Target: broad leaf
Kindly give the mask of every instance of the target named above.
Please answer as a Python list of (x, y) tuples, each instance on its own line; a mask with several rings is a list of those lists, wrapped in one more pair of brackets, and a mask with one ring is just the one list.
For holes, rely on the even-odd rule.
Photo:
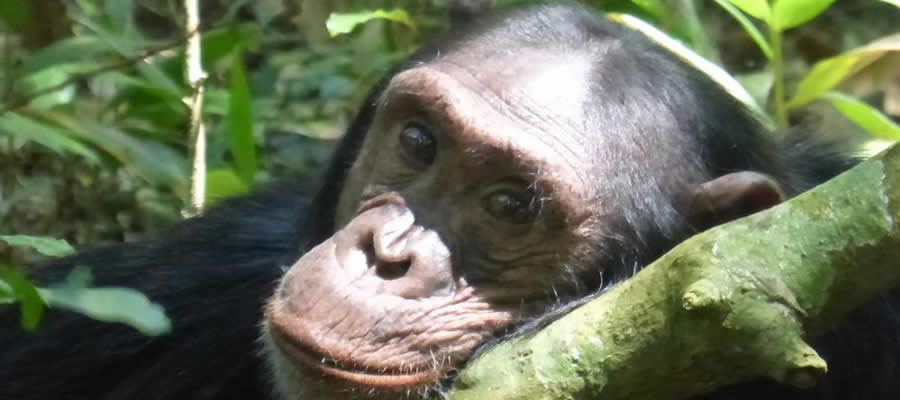
[(206, 179), (207, 184), (205, 196), (206, 202), (211, 204), (222, 199), (239, 195), (249, 192), (249, 188), (241, 178), (231, 169), (217, 169), (208, 171)]
[(227, 115), (231, 153), (234, 159), (235, 167), (241, 179), (248, 185), (253, 184), (257, 170), (257, 160), (253, 129), (253, 118), (252, 100), (246, 72), (243, 61), (242, 53), (239, 49), (233, 53), (230, 74), (230, 84), (229, 111)]
[(382, 19), (400, 23), (414, 27), (414, 23), (405, 10), (399, 8), (388, 11), (381, 9), (370, 11), (363, 11), (351, 13), (331, 13), (325, 23), (331, 37), (335, 37), (344, 34), (352, 32), (357, 26), (375, 19)]
[(768, 0), (727, 0), (732, 4), (741, 9), (745, 13), (762, 20), (768, 22), (771, 14), (771, 9), (768, 3)]
[(38, 325), (44, 313), (45, 307), (44, 301), (31, 281), (24, 277), (20, 271), (14, 268), (0, 264), (0, 300), (6, 299), (5, 303), (11, 298), (20, 303), (21, 323), (23, 329), (30, 331), (35, 329)]
[(90, 272), (86, 267), (76, 267), (63, 283), (44, 289), (40, 289), (40, 293), (49, 306), (77, 312), (99, 321), (123, 323), (136, 329), (145, 335), (154, 336), (165, 334), (171, 332), (171, 322), (165, 314), (163, 307), (156, 303), (151, 302), (147, 297), (138, 291), (131, 289), (119, 287), (101, 287), (93, 288), (89, 287), (91, 279)]
[(900, 140), (900, 126), (878, 110), (863, 102), (851, 97), (835, 92), (830, 92), (822, 97), (828, 101), (846, 116), (868, 132), (873, 137), (895, 141)]
[(788, 108), (794, 108), (802, 106), (816, 99), (836, 86), (845, 79), (883, 57), (886, 53), (900, 51), (900, 34), (894, 34), (879, 39), (867, 45), (853, 50), (844, 54), (819, 61), (800, 83), (793, 97), (787, 103)]
[(772, 28), (778, 31), (783, 31), (800, 25), (814, 18), (826, 10), (835, 0), (776, 0), (772, 7), (770, 24)]
[(67, 151), (78, 154), (95, 163), (99, 162), (98, 156), (94, 150), (86, 146), (77, 140), (73, 139), (70, 134), (66, 130), (28, 118), (13, 112), (8, 112), (0, 116), (0, 136), (9, 135), (40, 144), (56, 152), (61, 153)]
[(47, 119), (69, 130), (82, 139), (92, 143), (117, 159), (124, 165), (131, 166), (146, 179), (154, 184), (169, 186), (178, 185), (187, 182), (186, 161), (183, 156), (164, 144), (134, 137), (116, 128), (88, 118), (76, 118), (65, 114), (46, 111), (39, 114)]
[(16, 247), (25, 247), (33, 249), (43, 255), (54, 257), (61, 257), (73, 254), (75, 251), (67, 241), (60, 239), (49, 237), (22, 235), (0, 235), (0, 240), (5, 241), (8, 245)]
[(785, 105), (789, 108), (793, 108), (802, 106), (816, 99), (842, 81), (854, 67), (861, 56), (852, 54), (848, 54), (827, 59), (817, 63), (809, 73), (800, 82), (794, 95)]
[(110, 52), (109, 47), (98, 37), (91, 35), (85, 35), (83, 36), (77, 36), (61, 40), (43, 48), (30, 56), (24, 61), (23, 68), (23, 74), (28, 74), (59, 65), (72, 63), (82, 61), (86, 59), (96, 59), (101, 54)]

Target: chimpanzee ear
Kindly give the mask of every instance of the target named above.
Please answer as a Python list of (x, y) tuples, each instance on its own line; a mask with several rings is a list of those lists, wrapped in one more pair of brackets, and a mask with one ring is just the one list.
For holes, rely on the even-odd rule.
[(742, 171), (724, 175), (699, 185), (689, 191), (683, 199), (685, 210), (693, 220), (705, 227), (717, 225), (769, 208), (782, 202), (785, 198), (777, 183), (770, 177), (761, 173), (750, 171)]

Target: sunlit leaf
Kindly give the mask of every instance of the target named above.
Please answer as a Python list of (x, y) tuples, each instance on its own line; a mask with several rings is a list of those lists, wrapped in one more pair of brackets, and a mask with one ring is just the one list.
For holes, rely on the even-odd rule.
[(801, 81), (793, 97), (788, 101), (787, 106), (791, 108), (800, 107), (814, 100), (840, 83), (845, 79), (878, 60), (887, 53), (900, 51), (900, 34), (893, 34), (874, 41), (864, 46), (840, 55), (822, 60), (815, 64), (813, 68)]
[(900, 0), (879, 0), (881, 1), (895, 6), (899, 8), (900, 8)]
[(776, 31), (782, 31), (802, 24), (814, 18), (826, 10), (835, 0), (776, 0), (772, 7), (770, 24)]
[(89, 287), (91, 279), (89, 269), (82, 267), (76, 267), (69, 275), (65, 281), (57, 285), (39, 290), (41, 295), (50, 307), (64, 309), (77, 312), (99, 321), (123, 323), (136, 329), (145, 335), (154, 336), (165, 334), (171, 332), (171, 324), (162, 306), (149, 300), (145, 295), (133, 289), (118, 287)]
[[(21, 78), (20, 84), (24, 92), (29, 94), (38, 92), (44, 90), (49, 90), (58, 85), (64, 84), (71, 76), (69, 69), (64, 65), (45, 68), (27, 75)], [(47, 109), (59, 105), (70, 103), (74, 98), (76, 93), (74, 84), (67, 84), (30, 100), (29, 106), (33, 108)]]
[(44, 301), (31, 281), (26, 278), (19, 270), (5, 265), (0, 265), (0, 286), (3, 292), (12, 297), (20, 304), (21, 322), (22, 328), (29, 331), (35, 329), (38, 325), (44, 313), (45, 307)]
[(362, 11), (350, 13), (331, 13), (326, 22), (326, 26), (329, 32), (332, 37), (352, 32), (357, 26), (375, 19), (383, 19), (404, 24), (408, 26), (415, 27), (414, 23), (405, 10), (399, 8), (388, 11), (381, 9), (370, 11)]
[(54, 257), (61, 257), (73, 254), (75, 251), (66, 240), (50, 237), (23, 235), (0, 235), (0, 240), (5, 241), (8, 245), (16, 247), (25, 247), (33, 249), (43, 255)]
[(216, 169), (208, 171), (206, 179), (207, 184), (205, 196), (207, 203), (213, 203), (222, 199), (248, 193), (250, 188), (242, 180), (232, 169)]
[(767, 58), (771, 59), (772, 55), (771, 47), (764, 36), (748, 17), (739, 10), (728, 0), (713, 0), (718, 4), (740, 23), (743, 28), (764, 54)]
[(670, 13), (670, 7), (662, 0), (631, 0), (631, 3), (635, 4), (642, 10), (651, 16), (655, 18), (660, 18)]
[(854, 66), (861, 56), (853, 54), (848, 54), (824, 60), (816, 64), (813, 68), (800, 82), (794, 95), (787, 103), (787, 107), (792, 108), (802, 106), (814, 100), (841, 82), (854, 67)]
[(771, 9), (767, 0), (727, 0), (732, 4), (741, 9), (745, 13), (762, 20), (768, 22), (771, 15)]
[(822, 97), (827, 100), (846, 116), (874, 137), (884, 139), (896, 141), (900, 140), (900, 126), (878, 110), (871, 106), (857, 99), (835, 92), (829, 92)]
[(230, 75), (229, 111), (227, 117), (229, 130), (230, 148), (237, 173), (246, 184), (252, 185), (257, 171), (257, 164), (256, 149), (253, 132), (253, 117), (252, 100), (242, 56), (243, 52), (239, 50), (233, 54)]

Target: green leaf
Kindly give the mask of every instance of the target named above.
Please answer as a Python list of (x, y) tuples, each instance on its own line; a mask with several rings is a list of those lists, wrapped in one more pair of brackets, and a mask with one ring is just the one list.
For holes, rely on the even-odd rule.
[(762, 20), (766, 22), (769, 22), (771, 14), (771, 9), (768, 3), (768, 0), (728, 0), (730, 3), (739, 8), (745, 13)]
[(61, 64), (65, 64), (82, 61), (88, 58), (95, 58), (100, 54), (109, 52), (109, 48), (101, 39), (96, 36), (90, 35), (84, 35), (61, 40), (41, 49), (26, 59), (23, 65), (23, 73), (28, 74)]
[(851, 72), (856, 64), (863, 55), (851, 53), (820, 61), (813, 68), (801, 81), (798, 86), (794, 95), (785, 105), (789, 108), (794, 108), (806, 105), (837, 85)]
[(36, 287), (17, 269), (4, 265), (0, 265), (0, 282), (2, 289), (0, 293), (4, 292), (9, 293), (20, 303), (21, 321), (22, 328), (28, 331), (34, 330), (38, 325), (44, 313), (45, 308), (45, 304)]
[(794, 96), (787, 104), (790, 109), (802, 106), (816, 99), (823, 94), (836, 86), (845, 79), (872, 64), (879, 61), (883, 56), (900, 51), (900, 34), (892, 34), (878, 39), (872, 42), (843, 54), (820, 61), (814, 65), (813, 69), (801, 81)]
[(133, 0), (105, 0), (104, 5), (104, 10), (108, 20), (117, 31), (126, 31), (132, 27), (135, 13), (135, 8)]
[(879, 0), (881, 1), (895, 6), (899, 8), (900, 8), (900, 0)]
[(822, 96), (846, 116), (869, 133), (873, 137), (895, 141), (900, 140), (900, 126), (878, 110), (863, 102), (856, 99), (837, 92), (830, 92)]
[(40, 289), (40, 293), (51, 307), (70, 310), (100, 321), (122, 323), (136, 329), (145, 335), (154, 336), (165, 334), (171, 332), (171, 322), (166, 315), (162, 306), (149, 300), (145, 295), (133, 289), (118, 287), (102, 287), (92, 288), (88, 287), (91, 280), (90, 271), (84, 267), (76, 267), (63, 283), (44, 289)]
[(720, 67), (702, 57), (651, 25), (635, 17), (625, 14), (609, 13), (608, 18), (621, 23), (646, 35), (650, 39), (672, 52), (686, 62), (707, 75), (734, 97), (746, 105), (760, 122), (769, 127), (774, 127), (774, 123), (742, 85)]
[(772, 12), (770, 24), (772, 28), (778, 31), (783, 31), (802, 24), (814, 18), (826, 10), (835, 0), (776, 0), (772, 7)]
[(222, 199), (248, 193), (249, 189), (246, 183), (231, 169), (215, 169), (208, 172), (206, 177), (207, 187), (205, 198), (207, 202), (211, 204)]
[(654, 18), (661, 18), (671, 13), (670, 7), (661, 0), (631, 0), (631, 2), (637, 6), (642, 10)]
[(58, 153), (67, 151), (81, 155), (93, 163), (99, 163), (99, 158), (95, 151), (76, 140), (72, 138), (70, 134), (64, 130), (54, 126), (30, 119), (13, 112), (8, 112), (0, 116), (0, 136), (4, 135), (9, 135), (40, 144)]
[(404, 24), (411, 27), (415, 27), (414, 23), (405, 10), (397, 8), (389, 11), (381, 9), (372, 11), (368, 10), (352, 13), (331, 13), (325, 23), (331, 37), (334, 37), (352, 32), (354, 28), (371, 20), (376, 19), (383, 19)]
[(153, 184), (169, 186), (174, 186), (187, 183), (187, 163), (183, 156), (164, 144), (138, 138), (111, 126), (85, 117), (75, 118), (66, 114), (49, 111), (44, 111), (37, 114), (67, 129), (83, 140), (89, 142), (102, 149), (125, 165), (132, 167), (146, 179)]
[(235, 167), (238, 174), (246, 185), (253, 185), (257, 169), (256, 149), (253, 132), (253, 119), (252, 100), (242, 55), (244, 53), (237, 48), (232, 57), (232, 63), (230, 73), (230, 88), (228, 122), (231, 153), (234, 159)]
[(4, 0), (0, 2), (0, 21), (4, 22), (9, 26), (16, 29), (23, 27), (28, 21), (32, 9), (26, 4), (25, 0)]
[[(61, 65), (47, 68), (27, 75), (21, 78), (21, 85), (26, 93), (35, 93), (64, 83), (72, 76), (67, 65)], [(74, 84), (68, 84), (37, 97), (30, 100), (29, 106), (33, 108), (47, 109), (60, 105), (70, 103), (74, 98), (76, 93)]]
[(748, 18), (739, 10), (727, 0), (713, 0), (718, 4), (740, 23), (743, 28), (757, 45), (767, 58), (771, 60), (772, 54), (771, 47), (764, 36), (749, 18)]
[(21, 235), (0, 235), (0, 240), (5, 241), (8, 245), (16, 247), (25, 247), (33, 249), (43, 255), (54, 257), (61, 257), (70, 255), (76, 253), (67, 241), (60, 239), (48, 237)]

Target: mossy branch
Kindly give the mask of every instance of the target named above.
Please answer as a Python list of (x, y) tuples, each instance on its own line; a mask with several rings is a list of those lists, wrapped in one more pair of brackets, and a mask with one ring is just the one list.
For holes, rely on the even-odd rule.
[(452, 400), (481, 399), (681, 399), (733, 383), (764, 376), (799, 387), (814, 385), (816, 376), (827, 372), (826, 362), (805, 341), (848, 312), (900, 283), (900, 156), (900, 147), (895, 147), (819, 187), (770, 210), (712, 229), (688, 240), (627, 281), (538, 332), (502, 344), (481, 356), (462, 371), (449, 396)]

